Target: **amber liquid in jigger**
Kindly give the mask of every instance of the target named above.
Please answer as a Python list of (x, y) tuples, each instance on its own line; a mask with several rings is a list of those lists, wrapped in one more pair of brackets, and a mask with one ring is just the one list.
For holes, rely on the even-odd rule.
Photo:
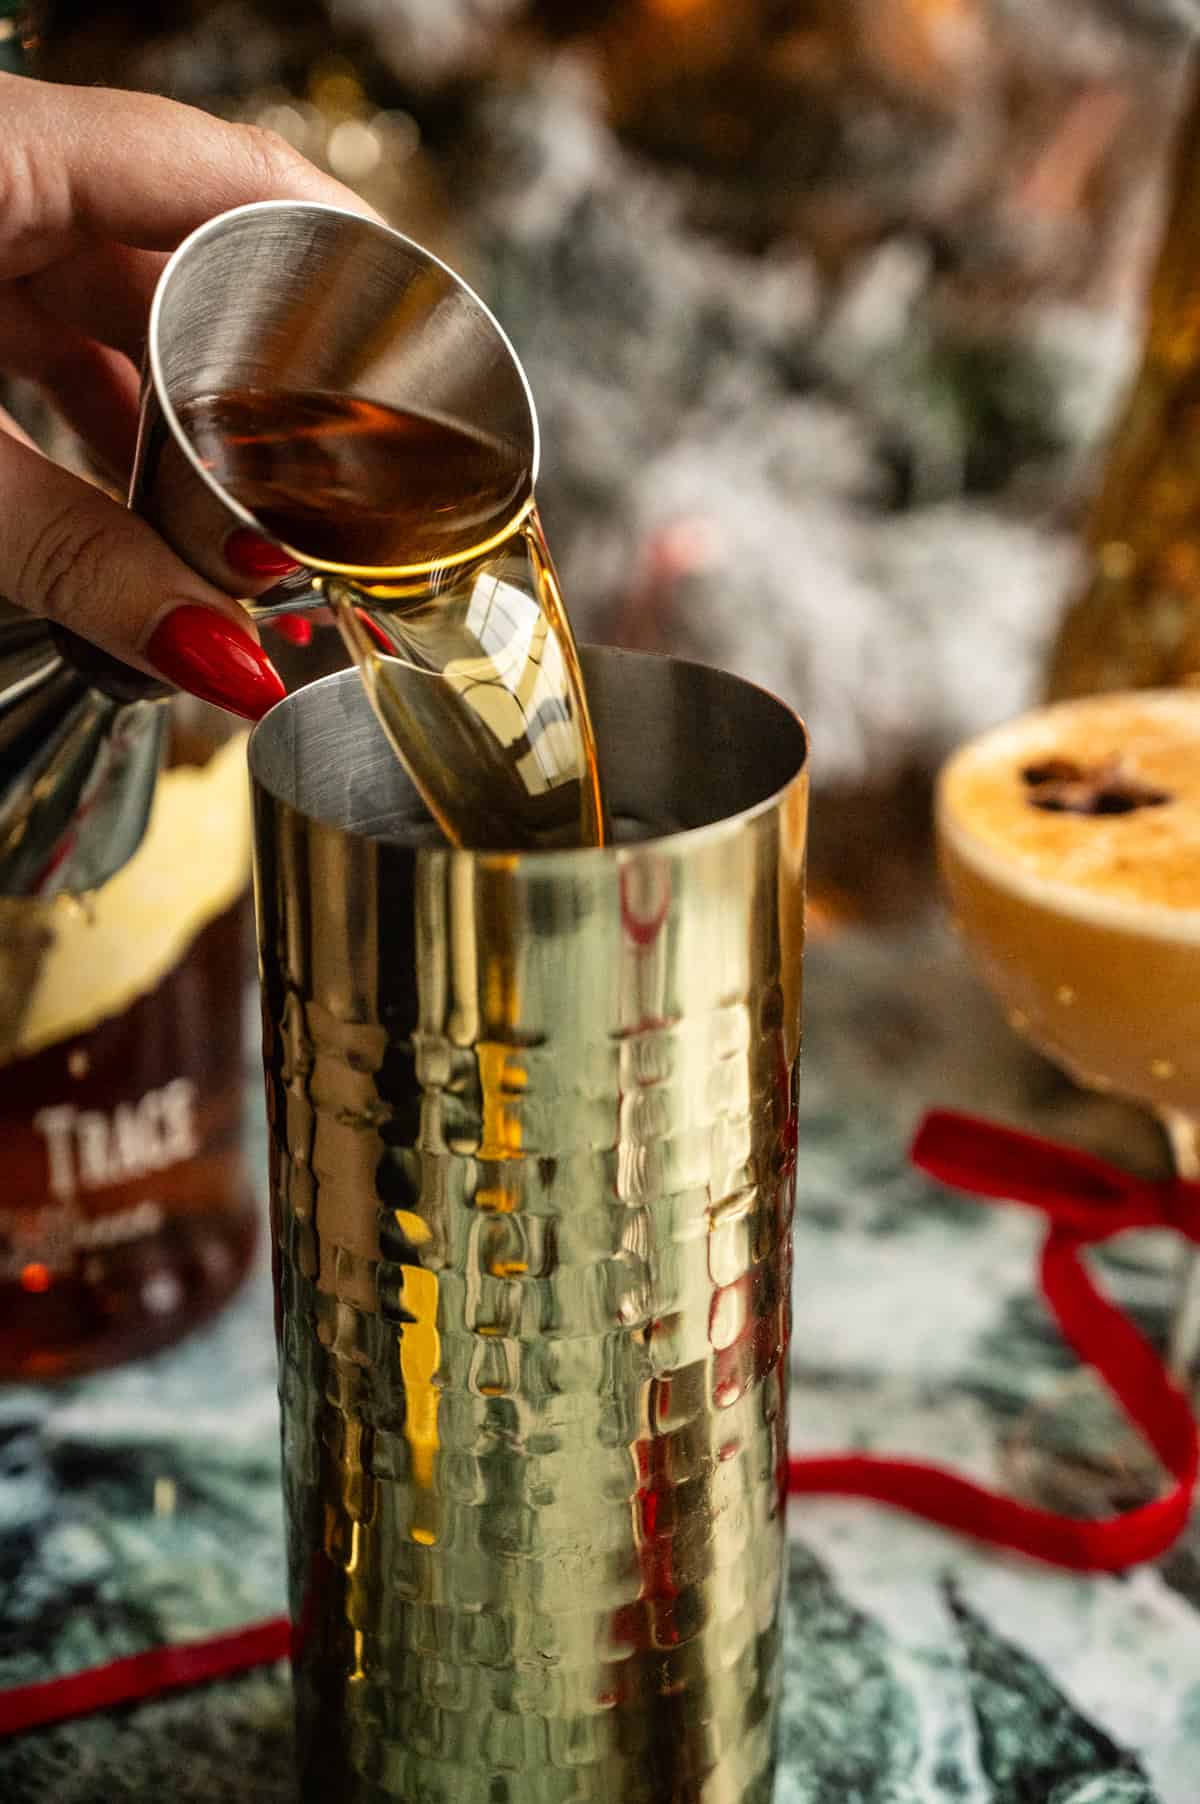
[(606, 832), (595, 745), (575, 646), (554, 568), (529, 491), (528, 472), (514, 448), (444, 421), (337, 394), (246, 389), (197, 398), (180, 411), (180, 424), (206, 468), (298, 561), (316, 569), (387, 733), (450, 842), (473, 849), (513, 849), (602, 844)]

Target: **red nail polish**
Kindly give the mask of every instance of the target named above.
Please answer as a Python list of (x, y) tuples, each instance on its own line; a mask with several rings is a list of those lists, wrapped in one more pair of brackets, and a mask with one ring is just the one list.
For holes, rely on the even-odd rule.
[(160, 622), (146, 648), (146, 657), (168, 680), (206, 701), (256, 721), (286, 694), (283, 684), (264, 650), (232, 621), (214, 609), (188, 604), (177, 607)]
[(238, 575), (253, 579), (265, 579), (280, 578), (299, 569), (300, 565), (278, 547), (247, 528), (238, 528), (230, 534), (223, 547), (224, 559)]
[(309, 645), (313, 637), (313, 627), (307, 619), (300, 615), (280, 615), (268, 623), (281, 637), (294, 645), (302, 647)]

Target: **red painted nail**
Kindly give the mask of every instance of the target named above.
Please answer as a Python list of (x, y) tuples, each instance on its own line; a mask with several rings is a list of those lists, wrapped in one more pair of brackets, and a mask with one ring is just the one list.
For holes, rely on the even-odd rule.
[(300, 565), (278, 547), (247, 528), (238, 528), (230, 534), (223, 547), (224, 559), (241, 576), (254, 579), (280, 578), (299, 569)]
[(313, 637), (313, 627), (307, 619), (297, 614), (279, 616), (269, 623), (280, 636), (294, 645), (303, 647), (309, 645)]
[(160, 622), (146, 648), (147, 659), (171, 682), (206, 701), (256, 721), (286, 694), (283, 684), (264, 650), (232, 621), (214, 609), (188, 604), (177, 607)]

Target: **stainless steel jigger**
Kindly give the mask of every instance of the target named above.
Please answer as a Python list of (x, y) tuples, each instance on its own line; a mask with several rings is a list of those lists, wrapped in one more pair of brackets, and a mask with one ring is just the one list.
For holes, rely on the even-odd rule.
[(581, 655), (613, 811), (654, 837), (610, 848), (506, 854), (445, 849), (349, 671), (295, 692), (257, 727), (250, 743), (300, 1785), (304, 1804), (769, 1804), (778, 1694), (807, 775), (805, 730), (784, 705), (739, 679), (695, 665), (585, 646)]
[[(253, 205), (219, 216), (202, 227), (177, 250), (161, 276), (150, 313), (147, 384), (131, 502), (187, 562), (218, 585), (227, 580), (218, 556), (224, 536), (238, 522), (269, 539), (278, 539), (204, 467), (180, 428), (179, 410), (188, 400), (236, 389), (323, 391), (427, 415), (498, 441), (527, 476), (514, 505), (512, 524), (528, 509), (537, 475), (540, 439), (531, 391), (511, 343), (482, 300), (438, 258), (401, 234), (373, 220), (325, 206), (279, 202)], [(381, 569), (366, 558), (334, 564), (315, 555), (310, 545), (283, 546), (305, 568), (351, 575)], [(248, 605), (258, 618), (313, 605), (311, 594), (297, 599), (285, 585)], [(479, 551), (475, 541), (466, 541), (463, 556)]]
[[(513, 523), (530, 507), (539, 458), (538, 425), (529, 386), (510, 342), (484, 303), (433, 254), (379, 222), (330, 207), (271, 201), (235, 210), (206, 223), (180, 246), (164, 269), (151, 309), (140, 431), (130, 502), (192, 567), (220, 587), (229, 581), (219, 550), (235, 524), (275, 538), (201, 463), (180, 428), (179, 411), (189, 400), (239, 387), (322, 390), (423, 413), (498, 439), (528, 473), (514, 506)], [(0, 896), (84, 891), (105, 881), (133, 854), (144, 832), (160, 754), (165, 688), (74, 637), (0, 604)], [(303, 610), (320, 602), (305, 574), (246, 603), (256, 619)], [(283, 547), (304, 568), (354, 575), (366, 565), (324, 562), (302, 544)]]

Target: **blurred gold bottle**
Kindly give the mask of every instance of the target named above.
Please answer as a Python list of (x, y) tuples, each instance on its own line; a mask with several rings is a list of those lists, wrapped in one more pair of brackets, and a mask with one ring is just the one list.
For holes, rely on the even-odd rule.
[(1085, 533), (1092, 571), (1086, 586), (1067, 611), (1051, 662), (1049, 689), (1053, 698), (1128, 688), (1170, 686), (1200, 678), (1200, 80), (1195, 75), (1177, 139), (1164, 235), (1152, 281), (1146, 336), (1136, 381), (1117, 428)]
[(161, 779), (147, 836), (130, 865), (90, 898), (0, 899), (0, 1379), (67, 1377), (133, 1357), (173, 1342), (227, 1299), (247, 1270), (253, 1249), (256, 1211), (242, 1150), (242, 1028), (248, 943), (249, 828), (243, 735), (222, 744), (224, 716), (178, 706), (169, 767)]

